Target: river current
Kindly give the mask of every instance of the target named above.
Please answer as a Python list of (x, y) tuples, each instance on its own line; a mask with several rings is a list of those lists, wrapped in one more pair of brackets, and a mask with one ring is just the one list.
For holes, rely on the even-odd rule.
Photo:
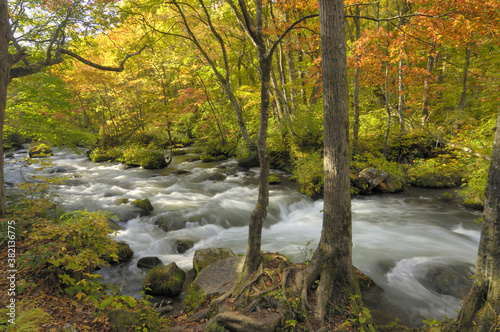
[[(54, 189), (66, 210), (104, 210), (115, 214), (122, 229), (115, 236), (116, 240), (127, 242), (135, 252), (132, 262), (100, 271), (107, 282), (120, 285), (123, 294), (139, 296), (145, 272), (135, 266), (140, 257), (158, 256), (165, 265), (174, 262), (185, 270), (191, 269), (194, 252), (200, 248), (229, 247), (236, 253), (245, 254), (248, 231), (248, 220), (256, 202), (258, 169), (241, 170), (234, 159), (210, 164), (190, 160), (196, 155), (175, 156), (170, 167), (160, 170), (145, 170), (141, 168), (130, 168), (118, 163), (93, 163), (83, 155), (67, 150), (58, 150), (50, 159), (54, 165), (38, 171), (35, 166), (25, 166), (21, 160), (27, 153), (21, 150), (7, 159), (5, 168), (7, 189), (14, 190), (14, 184), (24, 181), (38, 181), (31, 176), (35, 174), (51, 177), (62, 176), (67, 178), (65, 185), (55, 185)], [(353, 260), (355, 266), (374, 280), (384, 290), (374, 314), (387, 320), (399, 317), (404, 323), (414, 326), (422, 325), (422, 320), (455, 316), (472, 275), (480, 236), (479, 213), (439, 199), (440, 191), (413, 188), (406, 193), (360, 197), (352, 200), (353, 222)], [(271, 186), (269, 214), (263, 232), (262, 251), (280, 251), (295, 261), (304, 261), (316, 247), (321, 233), (323, 200), (314, 201), (298, 193), (296, 184), (287, 180), (287, 174), (271, 171), (284, 179), (281, 185)], [(130, 200), (148, 198), (154, 207), (151, 215), (140, 217), (138, 209), (130, 204), (119, 204), (124, 197)], [(177, 252), (176, 245), (180, 240), (195, 243), (192, 248), (181, 254)], [(228, 177), (221, 181), (209, 180), (215, 173), (223, 173)], [(158, 223), (165, 225), (169, 231), (159, 228)], [(188, 173), (177, 174), (182, 170)]]

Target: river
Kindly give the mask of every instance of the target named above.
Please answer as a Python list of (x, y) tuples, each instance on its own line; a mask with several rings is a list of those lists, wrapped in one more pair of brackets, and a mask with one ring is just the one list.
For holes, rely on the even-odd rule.
[[(135, 252), (132, 262), (100, 271), (106, 281), (121, 285), (122, 293), (138, 296), (145, 273), (135, 265), (140, 257), (158, 256), (165, 265), (174, 262), (185, 270), (191, 269), (195, 249), (215, 247), (229, 247), (236, 253), (245, 254), (249, 216), (256, 204), (258, 169), (240, 170), (235, 160), (212, 163), (188, 160), (196, 156), (191, 154), (176, 156), (169, 167), (161, 170), (145, 170), (141, 168), (130, 168), (118, 163), (93, 163), (84, 156), (68, 150), (58, 150), (50, 159), (55, 165), (38, 171), (35, 166), (24, 166), (20, 159), (26, 155), (26, 151), (17, 152), (7, 160), (5, 168), (7, 188), (12, 190), (14, 184), (26, 180), (34, 182), (33, 173), (50, 177), (63, 176), (68, 178), (64, 185), (55, 185), (54, 189), (66, 210), (107, 210), (117, 215), (121, 229), (116, 235), (116, 240), (127, 242)], [(444, 202), (438, 199), (441, 191), (412, 188), (407, 193), (359, 197), (352, 200), (353, 222), (353, 260), (356, 267), (369, 276), (384, 290), (374, 311), (377, 316), (388, 319), (399, 317), (403, 323), (413, 326), (421, 325), (422, 321), (455, 316), (472, 274), (480, 236), (479, 213), (462, 207), (453, 202)], [(271, 186), (269, 214), (263, 231), (262, 250), (267, 251), (279, 251), (295, 261), (303, 261), (316, 247), (320, 236), (322, 220), (322, 200), (313, 201), (297, 192), (297, 185), (287, 180), (287, 174), (271, 171), (284, 179), (281, 185)], [(118, 204), (123, 199), (149, 198), (155, 208), (150, 216), (139, 217), (139, 210), (130, 204)], [(194, 241), (194, 247), (179, 255), (176, 249), (177, 241)], [(221, 171), (228, 176), (224, 181), (209, 181), (210, 176)], [(168, 233), (156, 225), (160, 222), (169, 227)], [(181, 170), (188, 173), (177, 174)]]

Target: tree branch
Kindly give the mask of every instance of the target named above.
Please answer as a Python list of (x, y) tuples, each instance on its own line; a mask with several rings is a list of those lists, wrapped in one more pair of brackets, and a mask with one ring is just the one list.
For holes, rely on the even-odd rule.
[(131, 54), (127, 54), (125, 58), (121, 61), (118, 67), (114, 67), (104, 66), (97, 64), (85, 59), (82, 57), (70, 51), (65, 49), (61, 49), (60, 52), (62, 54), (66, 54), (89, 66), (100, 70), (117, 72), (121, 72), (124, 70), (124, 66), (126, 62), (130, 58), (134, 56), (139, 55), (148, 45), (143, 46), (138, 52)]

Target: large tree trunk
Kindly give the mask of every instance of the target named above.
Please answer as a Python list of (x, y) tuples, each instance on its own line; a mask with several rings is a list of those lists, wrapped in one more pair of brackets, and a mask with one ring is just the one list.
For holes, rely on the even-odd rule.
[[(359, 96), (360, 92), (360, 68), (356, 65), (354, 77), (353, 106), (354, 113), (353, 116), (353, 145), (354, 153), (357, 153), (358, 143), (359, 130), (360, 122), (359, 124), (360, 110)], [(354, 19), (355, 23), (355, 37), (357, 42), (361, 37), (360, 14), (360, 7), (358, 4), (356, 7), (356, 16), (359, 16)], [(356, 57), (357, 62), (360, 57)]]
[(9, 35), (10, 33), (8, 5), (7, 0), (0, 0), (0, 219), (5, 218), (6, 208), (6, 198), (4, 182), (4, 162), (3, 139), (3, 128), (5, 116), (7, 97), (7, 89), (10, 82), (10, 71), (14, 62), (13, 56), (9, 52), (9, 42), (10, 40)]
[(322, 232), (318, 247), (306, 272), (310, 276), (305, 278), (304, 286), (308, 287), (313, 279), (319, 275), (320, 281), (316, 291), (317, 297), (315, 316), (323, 321), (327, 315), (329, 304), (345, 300), (357, 293), (357, 284), (354, 276), (352, 262), (352, 226), (349, 169), (349, 125), (347, 68), (346, 53), (346, 44), (344, 31), (344, 8), (342, 0), (319, 0), (322, 57), (324, 122), (324, 203)]
[(484, 214), (477, 260), (475, 270), (475, 276), (473, 286), (465, 300), (462, 309), (457, 317), (460, 331), (497, 331), (500, 327), (500, 109), (499, 109), (496, 132), (485, 194), (485, 203)]

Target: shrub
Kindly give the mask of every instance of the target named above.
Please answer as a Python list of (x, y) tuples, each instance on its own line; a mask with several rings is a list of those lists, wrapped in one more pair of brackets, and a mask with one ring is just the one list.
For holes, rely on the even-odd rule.
[(323, 157), (319, 151), (314, 151), (314, 152), (302, 154), (297, 163), (292, 173), (294, 179), (300, 184), (302, 193), (312, 198), (317, 198), (321, 196), (323, 192), (324, 179), (323, 168)]
[(33, 248), (20, 257), (19, 264), (38, 274), (47, 271), (54, 276), (59, 277), (65, 286), (74, 286), (92, 271), (105, 263), (103, 257), (107, 256), (117, 260), (117, 243), (111, 238), (107, 220), (112, 216), (99, 212), (76, 211), (63, 214), (57, 221), (47, 220), (40, 220), (36, 225), (32, 225), (32, 230), (27, 241), (27, 247)]
[(413, 185), (421, 187), (444, 188), (456, 187), (462, 184), (462, 180), (465, 175), (465, 166), (460, 162), (458, 160), (447, 155), (442, 155), (438, 157), (424, 160), (418, 158), (413, 165), (409, 168), (408, 172), (410, 183)]

